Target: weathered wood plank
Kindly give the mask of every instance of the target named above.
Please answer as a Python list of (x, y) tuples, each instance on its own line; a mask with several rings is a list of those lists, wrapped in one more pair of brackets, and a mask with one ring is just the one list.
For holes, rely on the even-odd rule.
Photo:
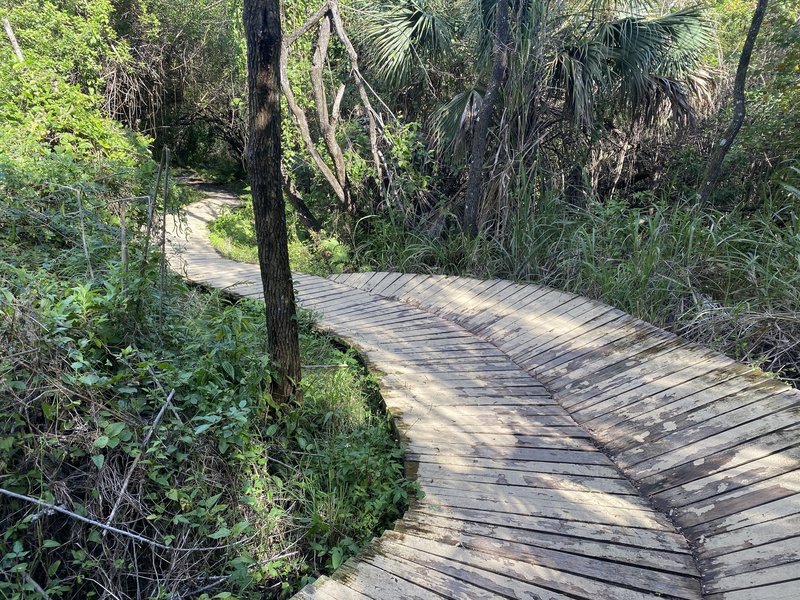
[(422, 483), (442, 482), (448, 487), (457, 487), (460, 482), (483, 483), (495, 483), (499, 485), (520, 486), (556, 490), (573, 490), (624, 495), (624, 496), (635, 495), (634, 491), (627, 481), (621, 478), (609, 478), (573, 475), (564, 473), (553, 474), (549, 467), (552, 463), (542, 463), (546, 472), (538, 472), (542, 467), (538, 465), (532, 465), (530, 470), (521, 471), (499, 468), (481, 468), (470, 466), (421, 462), (417, 464), (417, 478)]
[(498, 572), (481, 568), (481, 566), (453, 560), (449, 557), (426, 552), (387, 539), (382, 541), (381, 548), (383, 554), (420, 566), (424, 572), (438, 574), (453, 578), (460, 583), (450, 590), (446, 597), (458, 600), (462, 597), (469, 597), (478, 588), (485, 590), (484, 594), (473, 596), (480, 598), (544, 598), (555, 600), (574, 600), (574, 597), (569, 597), (535, 585), (530, 582), (522, 581)]
[(779, 452), (765, 456), (730, 469), (717, 470), (704, 477), (654, 495), (657, 502), (679, 507), (715, 496), (721, 493), (742, 488), (787, 473), (795, 471), (800, 467), (800, 447), (796, 446)]
[(535, 535), (522, 535), (520, 529), (479, 522), (458, 520), (421, 513), (414, 511), (399, 526), (398, 530), (416, 532), (420, 535), (432, 528), (450, 530), (454, 532), (512, 542), (523, 542), (528, 545), (570, 553), (577, 555), (632, 565), (644, 566), (659, 570), (689, 575), (695, 577), (699, 576), (696, 566), (690, 555), (651, 549), (643, 550), (641, 547), (615, 543), (599, 539), (590, 539), (563, 534), (554, 522), (549, 531), (535, 531)]
[[(425, 586), (445, 598), (456, 600), (463, 598), (467, 600), (482, 600), (496, 597), (496, 590), (514, 592), (509, 588), (498, 583), (487, 573), (476, 569), (470, 570), (462, 566), (454, 567), (447, 561), (435, 556), (406, 553), (402, 551), (393, 553), (393, 548), (377, 548), (375, 552), (365, 554), (363, 560), (387, 572), (409, 580), (425, 582)], [(400, 555), (405, 554), (411, 561)]]
[(483, 553), (473, 553), (461, 548), (425, 539), (412, 535), (390, 533), (387, 539), (414, 550), (452, 559), (465, 564), (509, 577), (521, 582), (535, 581), (549, 583), (547, 587), (581, 599), (612, 598), (619, 600), (640, 600), (644, 598), (654, 598), (658, 596), (646, 591), (628, 589), (620, 586), (576, 575), (563, 571), (508, 558), (491, 556)]
[[(792, 562), (780, 565), (743, 573), (733, 574), (723, 578), (709, 580), (705, 582), (704, 586), (708, 594), (753, 588), (760, 586), (767, 586), (780, 582), (795, 581), (795, 591), (800, 590), (800, 562)], [(765, 595), (758, 598), (770, 598)]]
[(422, 514), (440, 518), (447, 518), (462, 521), (466, 523), (477, 523), (514, 528), (524, 531), (533, 532), (530, 537), (543, 533), (555, 534), (589, 540), (596, 540), (604, 543), (619, 544), (641, 548), (683, 554), (690, 554), (681, 536), (670, 529), (651, 529), (611, 524), (586, 522), (549, 516), (525, 515), (449, 506), (438, 506), (428, 503), (415, 506), (412, 514)]
[(467, 494), (425, 486), (426, 497), (422, 502), (429, 505), (460, 509), (478, 510), (507, 515), (527, 516), (526, 515), (594, 524), (613, 525), (642, 529), (665, 530), (671, 529), (671, 524), (661, 515), (652, 511), (608, 507), (598, 508), (564, 500), (543, 500), (532, 503), (525, 503), (512, 499), (472, 497)]
[(797, 590), (800, 585), (797, 580), (784, 582), (770, 585), (738, 590), (722, 593), (716, 593), (705, 596), (705, 600), (797, 600), (798, 596)]
[(409, 600), (439, 600), (443, 597), (417, 584), (382, 570), (364, 561), (348, 561), (337, 570), (335, 578), (345, 586), (376, 600), (381, 600), (389, 598), (403, 598)]
[[(600, 580), (608, 578), (608, 559), (580, 555), (580, 546), (572, 549), (578, 552), (570, 552), (504, 539), (438, 527), (429, 524), (421, 531), (418, 526), (399, 526), (398, 533), (407, 533), (425, 540), (434, 540), (440, 544), (461, 548), (495, 558), (507, 558), (576, 575)], [(696, 598), (700, 590), (700, 583), (696, 572), (689, 576), (679, 573), (667, 573), (660, 569), (644, 568), (620, 562), (615, 565), (614, 584), (656, 593), (661, 596), (668, 595), (684, 598)]]

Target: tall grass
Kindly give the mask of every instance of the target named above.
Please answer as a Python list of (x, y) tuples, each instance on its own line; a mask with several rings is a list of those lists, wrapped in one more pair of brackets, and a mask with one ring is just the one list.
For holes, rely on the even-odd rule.
[(442, 237), (402, 229), (387, 219), (372, 224), (369, 236), (362, 239), (356, 257), (370, 268), (412, 272), (430, 272), (506, 278), (549, 285), (606, 302), (636, 316), (795, 381), (800, 377), (800, 198), (789, 190), (774, 191), (757, 210), (739, 206), (726, 212), (685, 199), (673, 199), (646, 193), (624, 201), (589, 202), (583, 209), (568, 205), (558, 194), (523, 174), (516, 183), (516, 205), (491, 227), (491, 235), (467, 241), (455, 226)]

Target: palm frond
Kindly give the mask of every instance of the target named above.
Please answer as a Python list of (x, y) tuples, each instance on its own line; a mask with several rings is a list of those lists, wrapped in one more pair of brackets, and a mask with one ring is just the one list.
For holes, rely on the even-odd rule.
[(651, 110), (656, 97), (667, 98), (671, 97), (680, 104), (677, 93), (679, 82), (687, 78), (692, 71), (698, 67), (702, 55), (712, 38), (711, 28), (698, 7), (691, 7), (662, 17), (652, 18), (629, 17), (601, 24), (597, 29), (595, 40), (607, 48), (610, 65), (614, 72), (620, 100), (634, 112), (644, 109), (645, 114)]
[(591, 125), (594, 113), (594, 98), (597, 92), (608, 85), (610, 73), (607, 65), (608, 53), (605, 46), (594, 41), (588, 41), (566, 47), (557, 52), (548, 69), (553, 90), (563, 97), (565, 110), (575, 124), (586, 126)]
[(431, 120), (431, 142), (435, 151), (450, 162), (458, 163), (465, 157), (471, 130), (482, 105), (484, 90), (476, 87), (461, 92), (455, 96), (446, 104), (438, 108), (434, 113)]
[(660, 63), (656, 67), (655, 71), (661, 75), (674, 78), (683, 78), (698, 67), (704, 53), (713, 42), (713, 28), (711, 24), (705, 17), (700, 6), (694, 6), (650, 21), (660, 28), (664, 37), (667, 48)]
[(423, 64), (424, 59), (436, 57), (447, 51), (450, 45), (450, 26), (444, 17), (430, 10), (427, 0), (403, 0), (389, 4), (376, 4), (368, 11), (364, 26), (360, 36), (361, 42), (369, 48), (368, 61), (374, 71), (391, 87), (401, 87), (408, 83), (417, 68)]

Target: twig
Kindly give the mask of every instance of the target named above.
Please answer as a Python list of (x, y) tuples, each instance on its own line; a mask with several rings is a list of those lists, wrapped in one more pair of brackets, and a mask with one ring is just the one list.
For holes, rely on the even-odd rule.
[(13, 30), (9, 21), (7, 18), (3, 18), (3, 24), (8, 38), (16, 55), (19, 62), (24, 62), (24, 57)]
[(166, 262), (166, 227), (168, 204), (169, 182), (170, 154), (169, 147), (165, 146), (164, 149), (165, 159), (164, 178), (163, 201), (161, 241), (160, 274), (159, 319), (162, 330), (163, 328), (164, 296), (166, 272), (167, 267)]
[(36, 498), (13, 492), (4, 488), (0, 487), (0, 494), (37, 505), (65, 515), (77, 520), (132, 539), (164, 550), (186, 552), (209, 551), (214, 551), (224, 549), (243, 542), (239, 541), (219, 546), (203, 547), (172, 547), (135, 533), (117, 528), (83, 516), (59, 506), (44, 501)]
[(81, 190), (77, 190), (77, 197), (79, 210), (82, 241), (83, 248), (86, 259), (90, 277), (90, 279), (94, 280), (94, 274), (93, 270), (86, 237), (85, 222), (84, 210), (83, 209), (82, 194)]
[(122, 198), (120, 201), (120, 229), (121, 251), (121, 260), (123, 273), (127, 273), (128, 253), (126, 219), (126, 198)]
[(155, 211), (155, 207), (160, 186), (161, 179), (165, 156), (162, 152), (162, 156), (158, 166), (157, 175), (153, 190), (148, 207), (148, 214), (145, 240), (145, 244), (140, 271), (140, 277), (143, 277), (148, 260), (150, 240), (152, 234), (153, 216)]
[[(141, 444), (141, 450), (137, 457), (135, 458), (126, 475), (117, 498), (111, 512), (106, 520), (106, 525), (110, 525), (115, 517), (128, 486), (133, 473), (144, 455), (148, 453), (148, 447), (151, 437), (158, 427), (169, 405), (171, 405), (175, 392), (172, 388), (166, 400), (155, 418), (151, 427)], [(103, 536), (108, 532), (104, 531)]]
[(59, 506), (28, 496), (13, 492), (0, 487), (0, 494), (37, 505), (65, 515), (85, 523), (96, 526), (108, 531), (160, 548), (168, 550), (177, 550), (146, 537), (127, 531), (113, 527), (92, 519), (85, 517)]
[(72, 191), (76, 193), (79, 214), (81, 234), (82, 244), (89, 271), (90, 279), (94, 280), (94, 274), (92, 266), (87, 242), (85, 226), (85, 217), (82, 199), (82, 191), (78, 188), (65, 185), (59, 185), (58, 187)]
[(322, 364), (320, 365), (302, 365), (302, 369), (337, 369), (346, 368), (350, 366), (346, 364), (340, 364), (326, 365)]
[(79, 188), (63, 185), (59, 185), (59, 187), (73, 191), (76, 194), (79, 214), (82, 244), (89, 271), (90, 279), (94, 280), (94, 274), (92, 266), (87, 242), (85, 226), (85, 218), (82, 199), (82, 192)]
[(27, 572), (23, 571), (23, 576), (24, 578), (44, 600), (50, 600), (49, 596), (46, 592)]
[(8, 360), (12, 359), (29, 354), (34, 353), (39, 351), (39, 349), (31, 349), (27, 350), (21, 351), (8, 355), (5, 356), (4, 359)]
[[(159, 380), (155, 371), (152, 366), (142, 353), (137, 349), (137, 351), (142, 361), (146, 363), (147, 369), (156, 385), (162, 393), (166, 393), (165, 389)], [(184, 424), (177, 410), (174, 406), (170, 405), (170, 409), (172, 410), (173, 414), (178, 422)]]

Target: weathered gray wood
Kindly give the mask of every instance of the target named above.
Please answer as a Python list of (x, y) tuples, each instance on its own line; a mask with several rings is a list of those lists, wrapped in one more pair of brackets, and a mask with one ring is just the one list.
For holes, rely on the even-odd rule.
[(419, 481), (427, 483), (441, 482), (448, 487), (458, 487), (461, 482), (484, 483), (556, 490), (575, 490), (589, 492), (598, 492), (628, 496), (634, 494), (627, 482), (621, 478), (609, 478), (571, 475), (564, 473), (552, 473), (551, 463), (541, 463), (548, 466), (546, 472), (537, 472), (541, 465), (531, 465), (530, 470), (520, 471), (499, 467), (495, 468), (480, 468), (473, 465), (469, 466), (420, 462), (417, 466), (417, 477)]
[(707, 595), (705, 600), (797, 600), (798, 580), (790, 581), (763, 586)]
[[(596, 579), (605, 579), (608, 568), (608, 559), (580, 555), (580, 546), (572, 548), (575, 552), (566, 552), (547, 547), (528, 544), (515, 539), (510, 540), (434, 526), (429, 524), (422, 531), (417, 526), (400, 526), (399, 533), (409, 532), (413, 536), (427, 540), (434, 540), (444, 545), (476, 551), (491, 557), (507, 558)], [(692, 564), (689, 570), (690, 575), (686, 577), (679, 573), (666, 573), (662, 571), (619, 562), (616, 566), (615, 580), (626, 586), (662, 595), (670, 595), (685, 598), (696, 598), (700, 590), (700, 585), (695, 576), (697, 571)]]
[[(392, 546), (388, 545), (371, 553), (367, 553), (362, 559), (386, 572), (409, 580), (425, 582), (426, 587), (444, 598), (474, 600), (482, 600), (496, 597), (494, 590), (500, 589), (488, 574), (477, 569), (470, 573), (470, 582), (466, 581), (464, 575), (465, 568), (448, 569), (449, 561), (434, 556), (417, 553), (406, 553), (403, 548), (397, 553)], [(450, 575), (447, 571), (455, 571), (454, 575)], [(407, 555), (408, 559), (402, 557)]]
[[(800, 513), (758, 523), (754, 526), (737, 529), (700, 540), (703, 560), (709, 561), (713, 564), (719, 564), (719, 560), (727, 562), (728, 558), (738, 552), (756, 548), (778, 542), (785, 541), (796, 544), (797, 533), (800, 532)], [(796, 554), (796, 548), (790, 551)]]
[(443, 489), (435, 489), (431, 486), (426, 486), (426, 497), (423, 503), (440, 507), (477, 510), (508, 515), (545, 517), (561, 521), (570, 520), (584, 523), (621, 526), (642, 529), (667, 530), (672, 527), (663, 516), (652, 511), (609, 507), (595, 507), (565, 500), (542, 500), (527, 504), (521, 501), (516, 501), (512, 498), (505, 499), (477, 497), (462, 492)]
[(529, 545), (622, 563), (647, 567), (682, 574), (697, 575), (697, 569), (690, 555), (650, 549), (643, 551), (640, 547), (598, 539), (589, 539), (566, 534), (538, 531), (533, 535), (522, 535), (518, 528), (500, 526), (487, 523), (458, 520), (415, 512), (398, 527), (401, 532), (407, 530), (420, 534), (429, 528), (446, 529), (454, 532), (513, 542), (523, 542)]
[[(450, 557), (426, 552), (387, 539), (382, 541), (381, 548), (384, 554), (422, 567), (424, 573), (432, 573), (452, 578), (459, 582), (444, 595), (454, 600), (458, 600), (463, 597), (494, 598), (546, 598), (554, 600), (573, 600), (568, 597), (494, 571), (451, 559)], [(473, 596), (477, 587), (483, 589), (484, 593)]]
[(542, 517), (535, 515), (518, 515), (500, 512), (485, 511), (460, 507), (426, 505), (422, 504), (414, 508), (413, 515), (428, 515), (433, 517), (453, 519), (469, 524), (476, 523), (513, 528), (531, 533), (528, 537), (535, 537), (540, 533), (547, 533), (568, 536), (586, 540), (595, 540), (611, 544), (616, 544), (680, 554), (689, 554), (688, 547), (682, 546), (680, 535), (667, 529), (649, 529), (612, 524), (595, 523), (552, 517)]
[[(734, 573), (726, 577), (715, 579), (705, 582), (706, 591), (711, 594), (722, 592), (738, 590), (760, 586), (767, 586), (780, 582), (793, 580), (795, 584), (795, 595), (800, 588), (798, 581), (800, 577), (800, 562), (792, 562), (785, 564), (763, 568), (756, 571), (751, 571), (744, 573)], [(761, 590), (763, 595), (758, 598), (770, 598), (767, 591)]]
[[(406, 465), (428, 495), (411, 507), (404, 535), (389, 533), (372, 547), (378, 551), (349, 561), (340, 573), (302, 591), (300, 597), (329, 598), (460, 597), (522, 597), (525, 593), (597, 600), (647, 597), (700, 598), (696, 570), (684, 538), (625, 478), (630, 476), (655, 505), (668, 512), (695, 544), (705, 587), (713, 600), (788, 597), (789, 583), (800, 583), (798, 525), (800, 510), (800, 395), (707, 351), (595, 301), (541, 287), (494, 280), (391, 273), (356, 273), (327, 279), (299, 274), (294, 280), (300, 304), (319, 315), (320, 325), (354, 343), (381, 376), (383, 396), (408, 447)], [(192, 233), (180, 257), (174, 241), (176, 268), (201, 281), (243, 296), (259, 296), (257, 266), (232, 264), (208, 249), (205, 223), (216, 214), (219, 203), (215, 200), (192, 205), (188, 219)], [(589, 432), (603, 446), (604, 454), (589, 439)]]
[(407, 580), (384, 571), (365, 561), (350, 561), (340, 567), (336, 574), (336, 579), (347, 587), (376, 600), (387, 598), (402, 598), (410, 600), (440, 600), (442, 596)]
[(409, 534), (392, 534), (386, 538), (416, 551), (454, 559), (465, 564), (509, 577), (521, 582), (546, 580), (562, 593), (585, 599), (604, 598), (613, 598), (617, 600), (639, 600), (643, 598), (654, 598), (656, 594), (629, 589), (543, 566), (505, 557), (496, 557), (482, 553), (478, 555), (461, 548), (428, 540)]

